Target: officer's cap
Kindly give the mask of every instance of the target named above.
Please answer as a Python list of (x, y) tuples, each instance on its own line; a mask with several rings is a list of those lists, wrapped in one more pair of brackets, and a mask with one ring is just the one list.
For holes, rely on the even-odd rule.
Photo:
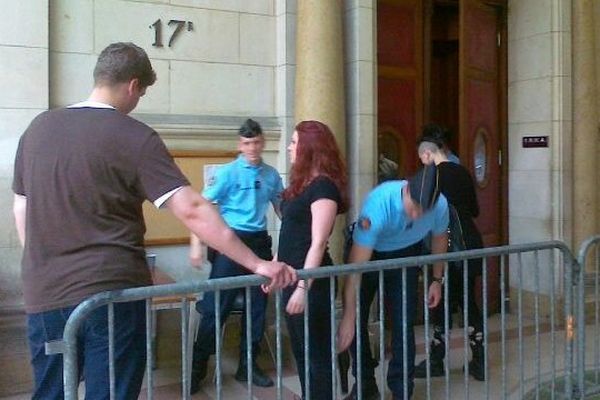
[(432, 165), (427, 165), (421, 168), (415, 175), (408, 179), (408, 184), (411, 198), (422, 207), (423, 211), (426, 211), (433, 208), (440, 194), (438, 172), (435, 165), (431, 164)]

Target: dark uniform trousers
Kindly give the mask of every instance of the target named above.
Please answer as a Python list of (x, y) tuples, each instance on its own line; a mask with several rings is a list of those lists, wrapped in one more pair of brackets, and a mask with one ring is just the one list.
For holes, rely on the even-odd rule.
[[(396, 398), (404, 398), (404, 385), (407, 384), (407, 392), (409, 399), (413, 393), (414, 381), (415, 343), (414, 332), (414, 320), (416, 312), (417, 294), (417, 279), (420, 268), (414, 267), (384, 271), (384, 302), (391, 318), (392, 326), (392, 357), (389, 363), (387, 378), (388, 386)], [(362, 275), (360, 291), (360, 309), (361, 319), (360, 323), (362, 370), (362, 393), (370, 394), (376, 386), (374, 369), (379, 364), (372, 355), (368, 332), (368, 323), (370, 306), (379, 286), (379, 272), (371, 272)], [(422, 249), (421, 242), (406, 248), (385, 252), (373, 252), (372, 260), (382, 260), (421, 255)], [(353, 376), (357, 377), (357, 366), (356, 339), (351, 347)], [(403, 286), (406, 291), (405, 315), (403, 304)], [(407, 366), (402, 362), (406, 351)], [(407, 382), (404, 381), (404, 371), (406, 367)], [(403, 284), (403, 276), (406, 276), (406, 285)], [(406, 339), (406, 348), (402, 345)]]
[[(194, 347), (194, 360), (207, 360), (215, 351), (215, 291), (204, 292), (203, 300), (196, 304), (196, 310), (202, 314), (202, 318)], [(259, 345), (264, 333), (265, 325), (265, 317), (267, 302), (267, 295), (257, 286), (250, 289), (251, 299), (251, 339), (253, 356), (255, 360), (259, 350)], [(272, 242), (271, 238), (266, 231), (253, 232), (235, 231), (238, 237), (260, 258), (266, 260), (272, 260), (271, 248)], [(210, 256), (212, 263), (212, 267), (209, 279), (213, 279), (251, 274), (249, 270), (236, 263), (221, 253), (215, 252)], [(245, 288), (221, 290), (220, 298), (221, 326), (223, 325), (233, 308), (236, 298), (240, 292), (244, 294)], [(240, 359), (245, 361), (246, 353), (246, 312), (242, 316), (240, 348)]]

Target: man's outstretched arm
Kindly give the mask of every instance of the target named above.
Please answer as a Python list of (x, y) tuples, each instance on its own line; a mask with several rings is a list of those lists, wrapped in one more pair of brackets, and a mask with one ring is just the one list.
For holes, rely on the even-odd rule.
[(185, 186), (172, 195), (167, 201), (166, 205), (178, 219), (182, 221), (190, 231), (197, 236), (199, 240), (220, 252), (251, 271), (271, 279), (271, 289), (287, 286), (296, 280), (296, 271), (284, 263), (263, 260), (256, 256), (253, 251), (243, 244), (235, 234), (222, 219), (216, 207), (189, 186)]

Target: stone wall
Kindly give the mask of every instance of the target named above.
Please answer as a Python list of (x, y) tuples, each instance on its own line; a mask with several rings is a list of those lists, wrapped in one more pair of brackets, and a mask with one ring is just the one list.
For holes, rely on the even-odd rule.
[[(509, 131), (508, 135), (509, 155), (509, 243), (514, 244), (555, 239), (570, 242), (572, 219), (570, 210), (572, 185), (571, 130), (571, 76), (570, 59), (571, 0), (534, 0), (528, 1), (510, 0), (508, 12), (508, 107)], [(549, 136), (549, 148), (522, 148), (523, 136)], [(542, 275), (561, 272), (560, 263), (556, 257), (549, 257), (543, 265)], [(525, 275), (523, 285), (533, 291), (534, 279), (532, 275)], [(511, 281), (516, 284), (516, 274), (511, 273)], [(546, 293), (550, 286), (543, 284), (542, 291)]]

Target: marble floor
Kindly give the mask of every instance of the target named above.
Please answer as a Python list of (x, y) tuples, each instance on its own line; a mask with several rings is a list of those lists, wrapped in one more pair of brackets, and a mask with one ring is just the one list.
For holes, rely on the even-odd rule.
[[(536, 328), (533, 320), (522, 318), (522, 329), (518, 328), (517, 318), (513, 315), (507, 315), (504, 342), (502, 337), (500, 316), (496, 315), (488, 319), (488, 363), (489, 379), (485, 382), (480, 382), (464, 375), (463, 368), (465, 356), (462, 328), (453, 329), (448, 376), (432, 378), (429, 385), (425, 380), (416, 380), (413, 399), (557, 399), (567, 398), (562, 395), (565, 346), (565, 332), (559, 328), (552, 334), (550, 321), (541, 319), (537, 329), (538, 335), (536, 340)], [(233, 377), (236, 367), (237, 347), (226, 343), (223, 354), (222, 399), (244, 399), (248, 397), (246, 385), (236, 381)], [(161, 366), (154, 371), (155, 383), (153, 399), (172, 399), (181, 398), (180, 367), (176, 364)], [(284, 399), (291, 399), (301, 390), (293, 363), (286, 357), (282, 377), (282, 391)], [(593, 359), (598, 360), (598, 333), (590, 327), (587, 333), (586, 362), (591, 365)], [(217, 398), (213, 376), (209, 374), (200, 392), (191, 398), (206, 400)], [(273, 399), (277, 398), (275, 388), (263, 388), (253, 387), (253, 399)], [(423, 325), (416, 328), (417, 346), (417, 362), (424, 358), (425, 350)], [(268, 353), (264, 352), (259, 362), (271, 376), (275, 377), (275, 369)], [(381, 363), (376, 372), (380, 390), (385, 390), (384, 399), (391, 399), (391, 395), (381, 380)], [(26, 393), (2, 398), (13, 400), (29, 399), (31, 394)], [(589, 372), (586, 376), (589, 382), (600, 382), (600, 376)], [(146, 399), (148, 394), (145, 388), (139, 398)], [(552, 396), (552, 388), (559, 393)], [(354, 381), (349, 373), (350, 384)], [(375, 331), (373, 337), (378, 337)], [(340, 399), (342, 394), (338, 391)]]

